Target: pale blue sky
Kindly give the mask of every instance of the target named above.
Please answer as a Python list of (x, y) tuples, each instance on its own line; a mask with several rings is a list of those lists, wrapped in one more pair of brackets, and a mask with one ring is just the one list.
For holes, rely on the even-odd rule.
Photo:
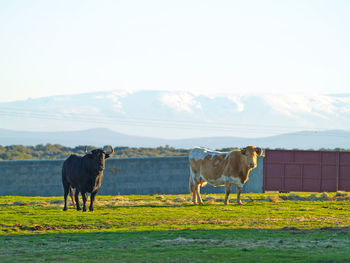
[(350, 1), (323, 0), (263, 1), (178, 0), (174, 1), (155, 0), (96, 1), (0, 0), (0, 101), (7, 101), (63, 94), (72, 94), (108, 90), (139, 90), (143, 89), (166, 90), (180, 90), (215, 94), (226, 93), (350, 93)]

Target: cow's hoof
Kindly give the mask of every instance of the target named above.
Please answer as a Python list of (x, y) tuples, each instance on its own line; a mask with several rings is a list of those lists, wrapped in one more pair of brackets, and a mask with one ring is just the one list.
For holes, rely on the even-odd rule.
[(81, 210), (80, 206), (78, 209), (77, 207), (77, 211), (80, 211)]
[(90, 212), (93, 212), (95, 210), (93, 209), (89, 209)]
[(229, 205), (229, 203), (228, 202), (224, 202), (224, 205)]
[(86, 208), (83, 208), (83, 212), (86, 212), (87, 211)]
[(68, 210), (65, 206), (63, 209), (63, 211), (67, 211)]

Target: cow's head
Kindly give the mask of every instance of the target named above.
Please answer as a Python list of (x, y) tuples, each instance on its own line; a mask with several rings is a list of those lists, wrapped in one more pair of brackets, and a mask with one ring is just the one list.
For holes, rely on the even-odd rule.
[(113, 148), (110, 145), (111, 151), (112, 152), (106, 153), (104, 150), (100, 149), (95, 149), (90, 152), (92, 153), (88, 153), (87, 151), (87, 147), (85, 147), (85, 152), (87, 157), (92, 160), (92, 169), (93, 169), (98, 172), (100, 172), (104, 170), (105, 166), (105, 159), (109, 158), (112, 153), (114, 152)]
[(248, 146), (241, 150), (241, 153), (247, 158), (247, 162), (248, 168), (250, 168), (252, 169), (257, 167), (257, 156), (259, 156), (263, 153), (262, 152), (261, 148), (256, 147), (252, 146)]

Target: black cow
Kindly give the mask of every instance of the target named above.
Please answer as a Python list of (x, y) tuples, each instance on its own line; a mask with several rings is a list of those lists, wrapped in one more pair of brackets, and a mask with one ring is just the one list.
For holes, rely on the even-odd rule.
[[(87, 192), (91, 193), (90, 199), (90, 205), (89, 210), (93, 212), (93, 204), (95, 197), (101, 186), (103, 178), (103, 171), (105, 167), (105, 160), (114, 152), (113, 147), (110, 153), (105, 153), (105, 151), (98, 149), (92, 150), (91, 153), (87, 153), (87, 147), (85, 147), (85, 151), (86, 155), (82, 157), (75, 155), (71, 155), (64, 161), (62, 169), (62, 180), (64, 191), (64, 211), (68, 210), (67, 209), (67, 197), (70, 190), (72, 198), (72, 188), (76, 188), (75, 194), (75, 198), (77, 210), (81, 210), (79, 203), (79, 192), (81, 193), (83, 201), (83, 211), (86, 211)], [(73, 204), (74, 207), (74, 201)]]

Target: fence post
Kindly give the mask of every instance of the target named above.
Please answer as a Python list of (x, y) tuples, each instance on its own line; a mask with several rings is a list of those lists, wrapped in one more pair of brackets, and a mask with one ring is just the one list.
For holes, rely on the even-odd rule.
[(320, 188), (319, 192), (322, 192), (323, 178), (323, 157), (322, 159), (323, 155), (321, 151), (320, 153), (320, 172), (321, 170), (320, 177)]
[(286, 169), (286, 165), (287, 164), (283, 163), (283, 190), (284, 194), (286, 191), (285, 183)]
[(339, 184), (340, 168), (340, 152), (338, 151), (336, 155), (336, 191), (340, 190), (339, 189)]
[(304, 190), (304, 164), (302, 164), (301, 167), (301, 188), (303, 192)]
[(267, 150), (265, 152), (265, 157), (263, 159), (263, 187), (262, 191), (264, 194), (266, 190), (265, 187), (266, 189), (266, 184), (267, 168), (267, 156), (268, 156), (266, 152)]

